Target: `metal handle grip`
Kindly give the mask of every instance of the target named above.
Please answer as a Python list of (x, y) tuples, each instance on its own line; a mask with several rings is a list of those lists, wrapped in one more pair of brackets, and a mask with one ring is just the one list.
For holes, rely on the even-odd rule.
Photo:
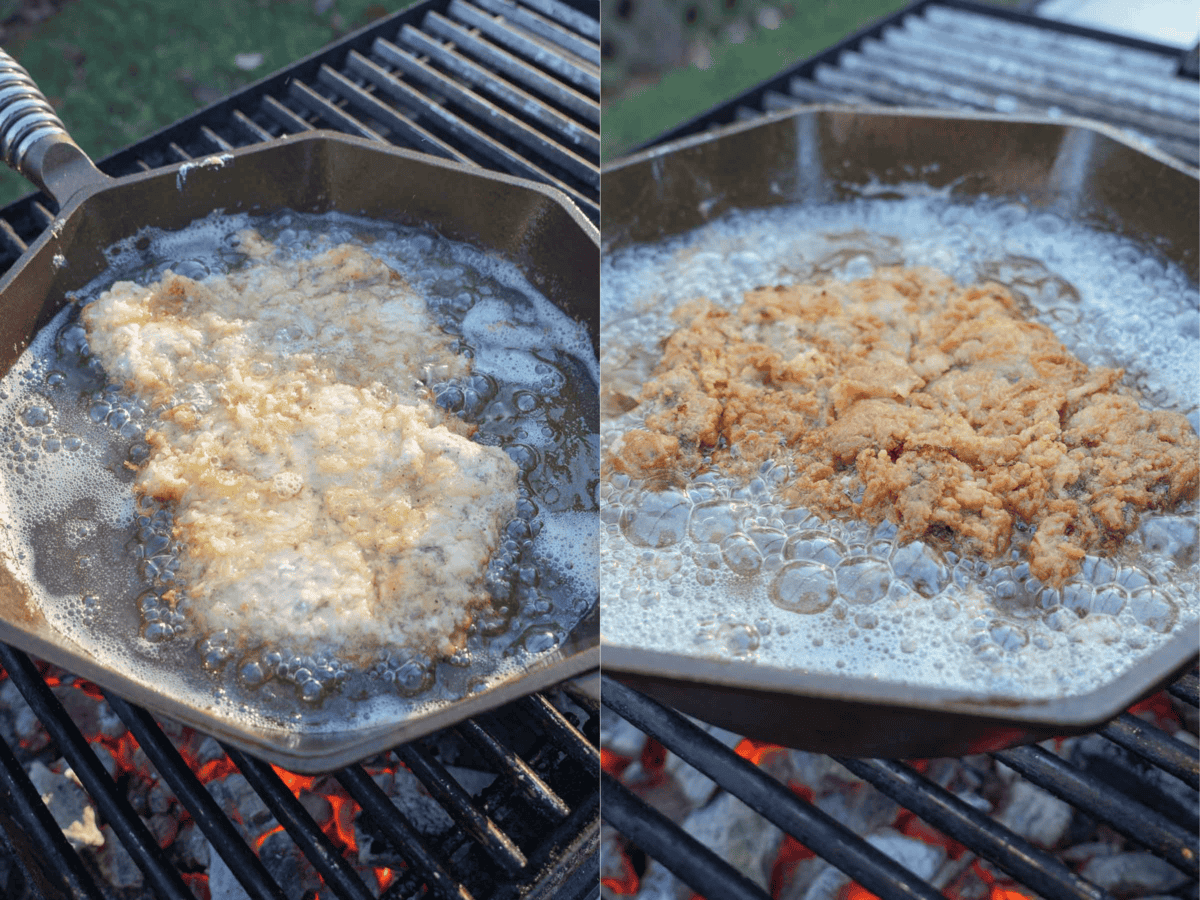
[(61, 204), (81, 188), (87, 185), (108, 180), (74, 142), (46, 98), (27, 71), (4, 51), (0, 49), (0, 151), (6, 163)]
[(31, 145), (43, 137), (57, 134), (69, 138), (65, 127), (27, 71), (5, 52), (0, 49), (0, 152), (9, 166), (20, 172), (26, 155)]

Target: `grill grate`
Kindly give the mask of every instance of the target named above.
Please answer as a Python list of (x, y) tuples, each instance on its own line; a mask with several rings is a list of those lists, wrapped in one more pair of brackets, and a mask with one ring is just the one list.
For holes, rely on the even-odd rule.
[[(358, 32), (97, 163), (102, 172), (117, 177), (317, 128), (335, 130), (546, 183), (565, 192), (594, 223), (599, 219), (599, 8), (592, 0), (533, 0), (517, 4), (503, 0), (427, 0)], [(0, 210), (0, 268), (8, 268), (55, 218), (45, 198), (37, 194)]]
[(1200, 87), (1194, 75), (1187, 75), (1180, 52), (1137, 39), (1116, 36), (964, 0), (923, 0), (655, 139), (649, 145), (702, 131), (706, 128), (811, 103), (883, 104), (941, 109), (965, 109), (1022, 116), (1080, 116), (1105, 122), (1193, 167), (1200, 164)]
[[(541, 694), (428, 739), (394, 749), (394, 757), (415, 775), (456, 824), (432, 840), (412, 825), (361, 765), (345, 767), (335, 777), (364, 812), (359, 829), (379, 833), (405, 870), (384, 894), (389, 898), (512, 898), (530, 896), (542, 882), (570, 880), (574, 892), (559, 895), (576, 899), (594, 895), (598, 877), (595, 867), (599, 798), (596, 780), (599, 757), (594, 743), (600, 711), (594, 701), (576, 692), (570, 698), (589, 717), (583, 731)], [(124, 786), (106, 772), (94, 750), (27, 655), (0, 643), (0, 664), (50, 735), (56, 747), (145, 877), (145, 885), (157, 897), (191, 899), (194, 895), (127, 798)], [(36, 897), (107, 897), (47, 811), (11, 747), (0, 737), (0, 841)], [(161, 777), (250, 897), (282, 900), (286, 894), (173, 743), (148, 713), (111, 694), (105, 698)], [(273, 767), (232, 747), (222, 749), (336, 897), (364, 900), (376, 894), (348, 862)], [(485, 747), (481, 757), (499, 777), (476, 798), (468, 794), (438, 761), (433, 739)]]
[[(661, 744), (792, 837), (883, 900), (941, 897), (938, 888), (916, 877), (806, 800), (678, 713), (604, 675), (601, 696), (606, 707)], [(1052, 854), (1039, 848), (905, 764), (896, 761), (839, 759), (838, 763), (982, 859), (986, 859), (1046, 900), (1102, 900), (1110, 896), (1069, 869)], [(991, 754), (1020, 775), (1159, 856), (1191, 879), (1193, 889), (1198, 875), (1195, 839), (1196, 807), (1172, 814), (1146, 805), (1037, 745)], [(735, 869), (605, 772), (603, 817), (611, 826), (709, 900), (767, 896)], [(1166, 756), (1161, 770), (1191, 785), (1200, 773), (1200, 753), (1142, 720), (1123, 716), (1100, 732), (1129, 748), (1153, 768)], [(1196, 675), (1181, 679), (1172, 693), (1196, 705)], [(1145, 781), (1133, 787), (1145, 791)]]
[[(552, 184), (567, 193), (594, 222), (599, 216), (599, 10), (591, 0), (478, 0), (431, 0), (389, 17), (97, 163), (112, 177), (143, 171), (315, 128), (332, 129)], [(424, 897), (467, 900), (597, 896), (599, 705), (566, 686), (582, 724), (565, 714), (540, 694), (396, 750), (385, 761), (407, 766), (455, 822), (435, 837), (414, 826), (361, 765), (336, 772), (337, 781), (362, 811), (360, 822), (373, 839), (372, 849), (394, 856), (396, 877), (382, 895), (390, 900)], [(193, 898), (193, 894), (27, 655), (0, 644), (0, 664), (28, 702), (106, 821), (144, 874), (146, 889), (163, 898)], [(0, 738), (0, 853), (20, 875), (27, 897), (111, 898), (54, 822), (12, 748)], [(282, 898), (286, 894), (164, 731), (145, 711), (109, 695), (109, 704), (228, 868), (252, 898)], [(337, 898), (369, 898), (377, 894), (345, 860), (271, 766), (226, 746), (229, 757)], [(36, 194), (0, 210), (0, 272), (8, 268), (55, 218), (48, 200)], [(450, 741), (497, 777), (475, 797), (466, 792), (438, 761), (438, 747)]]

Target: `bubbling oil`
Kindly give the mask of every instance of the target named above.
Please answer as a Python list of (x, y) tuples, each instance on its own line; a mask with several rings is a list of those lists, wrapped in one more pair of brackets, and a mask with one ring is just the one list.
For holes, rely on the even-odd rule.
[[(146, 231), (109, 249), (106, 274), (82, 290), (38, 336), (0, 385), (0, 503), (6, 508), (0, 548), (9, 566), (33, 588), (36, 601), (52, 625), (92, 655), (162, 688), (165, 671), (176, 693), (198, 692), (205, 706), (224, 703), (240, 718), (260, 713), (294, 720), (296, 697), (309, 709), (343, 710), (353, 701), (355, 719), (395, 715), (397, 709), (440, 703), (486, 687), (554, 650), (595, 604), (598, 446), (595, 404), (599, 369), (587, 330), (540, 295), (514, 265), (425, 229), (401, 227), (338, 214), (312, 215), (287, 212), (264, 219), (213, 215), (180, 232)], [(119, 280), (153, 284), (168, 269), (195, 279), (229, 272), (245, 263), (236, 234), (254, 227), (287, 258), (303, 258), (342, 243), (356, 243), (406, 277), (442, 330), (456, 337), (454, 350), (472, 360), (469, 374), (456, 379), (430, 369), (422, 386), (439, 406), (477, 426), (474, 441), (501, 447), (520, 467), (518, 504), (482, 579), (491, 603), (472, 624), (466, 648), (447, 660), (402, 647), (341, 656), (310, 643), (264, 644), (252, 635), (199, 630), (177, 573), (184, 548), (175, 537), (172, 508), (147, 499), (134, 501), (133, 471), (151, 452), (145, 438), (156, 412), (109, 380), (89, 351), (77, 309)], [(211, 401), (201, 384), (185, 399), (199, 406)]]
[[(601, 484), (601, 622), (606, 642), (691, 655), (747, 659), (788, 669), (875, 678), (990, 694), (1048, 698), (1093, 688), (1198, 620), (1200, 569), (1195, 503), (1186, 504), (1168, 514), (1146, 515), (1113, 557), (1088, 555), (1079, 574), (1057, 589), (1031, 576), (1023, 551), (1033, 535), (1024, 528), (1004, 558), (985, 560), (918, 542), (899, 543), (893, 524), (823, 518), (780, 499), (791, 474), (787, 466), (767, 461), (753, 478), (737, 480), (712, 470), (679, 474), (667, 488), (606, 471)], [(746, 291), (760, 286), (868, 277), (880, 266), (932, 266), (963, 284), (999, 280), (1084, 363), (1122, 367), (1145, 407), (1178, 410), (1199, 430), (1200, 298), (1183, 273), (1137, 244), (1017, 203), (986, 200), (963, 206), (937, 196), (741, 212), (662, 244), (627, 248), (605, 257), (602, 267), (602, 449), (644, 422), (637, 396), (658, 361), (660, 343), (678, 327), (669, 314), (679, 304), (701, 296), (734, 310)]]

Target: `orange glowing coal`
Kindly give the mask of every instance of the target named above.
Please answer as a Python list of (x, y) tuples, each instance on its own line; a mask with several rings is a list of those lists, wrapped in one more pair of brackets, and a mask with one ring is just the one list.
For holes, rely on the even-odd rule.
[(618, 754), (606, 748), (601, 748), (601, 766), (602, 770), (619, 779), (625, 770), (632, 762), (632, 758)]
[(629, 896), (637, 893), (640, 885), (639, 878), (630, 859), (622, 852), (620, 860), (621, 876), (606, 876), (601, 878), (601, 885), (607, 888), (614, 894), (621, 896)]
[(734, 749), (736, 754), (756, 765), (761, 765), (767, 757), (778, 752), (786, 752), (786, 748), (775, 744), (753, 740), (744, 737)]

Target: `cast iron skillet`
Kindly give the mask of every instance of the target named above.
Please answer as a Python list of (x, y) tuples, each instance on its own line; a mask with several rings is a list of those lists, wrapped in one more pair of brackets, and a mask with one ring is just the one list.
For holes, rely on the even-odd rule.
[[(43, 189), (61, 208), (56, 220), (0, 282), (0, 374), (8, 371), (34, 336), (64, 304), (66, 295), (93, 280), (106, 269), (104, 249), (144, 228), (177, 229), (213, 212), (264, 214), (283, 209), (317, 213), (333, 210), (394, 223), (431, 226), (448, 239), (467, 242), (517, 264), (540, 292), (587, 328), (598, 346), (598, 232), (563, 194), (544, 186), (364, 140), (320, 132), (289, 137), (188, 163), (112, 180), (100, 172), (71, 139), (26, 72), (0, 50), (0, 149), (9, 165)], [(597, 667), (599, 625), (595, 609), (556, 647), (527, 668), (494, 678), (462, 699), (433, 704), (395, 720), (357, 721), (353, 717), (315, 725), (298, 717), (277, 717), (266, 724), (250, 725), (204, 700), (205, 681), (198, 677), (188, 698), (163, 689), (159, 682), (181, 678), (180, 672), (136, 674), (105, 662), (65, 638), (30, 600), (30, 589), (0, 561), (0, 639), (62, 666), (136, 702), (298, 772), (331, 770)]]
[[(919, 182), (967, 201), (982, 195), (1018, 200), (1154, 247), (1196, 280), (1200, 247), (1196, 173), (1149, 149), (1135, 147), (1114, 130), (1087, 122), (1067, 120), (1024, 121), (996, 116), (815, 107), (714, 130), (639, 153), (604, 168), (601, 228), (603, 253), (683, 234), (729, 212), (808, 202), (826, 203), (864, 195), (887, 196), (890, 186)], [(688, 714), (746, 735), (807, 750), (851, 756), (894, 757), (959, 756), (1092, 729), (1196, 664), (1198, 639), (1190, 628), (1112, 680), (1081, 694), (1043, 701), (920, 687), (905, 683), (811, 673), (799, 659), (790, 667), (765, 666), (746, 659), (718, 659), (667, 652), (643, 637), (602, 631), (603, 670)], [(617, 602), (602, 589), (603, 605)]]

